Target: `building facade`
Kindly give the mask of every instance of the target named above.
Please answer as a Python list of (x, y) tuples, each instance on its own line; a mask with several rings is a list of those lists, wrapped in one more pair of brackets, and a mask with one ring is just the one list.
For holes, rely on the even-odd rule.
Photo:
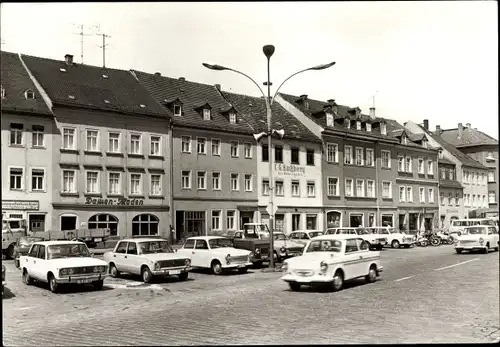
[(52, 188), (52, 229), (63, 230), (109, 228), (112, 235), (119, 238), (135, 236), (158, 235), (170, 238), (170, 174), (169, 129), (170, 117), (129, 72), (74, 63), (71, 55), (66, 55), (65, 62), (28, 56), (21, 56), (27, 68), (52, 107), (56, 125), (53, 139), (51, 184)]
[(457, 165), (453, 162), (440, 155), (438, 166), (439, 174), (439, 205), (440, 223), (439, 228), (449, 229), (452, 220), (463, 218), (466, 214), (463, 200), (465, 195), (463, 194), (464, 188), (457, 179)]

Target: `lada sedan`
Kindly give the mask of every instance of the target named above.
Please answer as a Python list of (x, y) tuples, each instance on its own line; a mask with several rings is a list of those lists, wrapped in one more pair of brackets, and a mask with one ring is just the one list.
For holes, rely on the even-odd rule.
[(145, 283), (150, 283), (154, 276), (177, 276), (182, 281), (187, 280), (189, 271), (191, 270), (191, 262), (189, 258), (174, 251), (167, 240), (155, 238), (133, 238), (119, 241), (116, 245), (113, 251), (105, 253), (103, 258), (109, 266), (109, 270), (112, 277), (119, 277), (121, 272), (132, 274), (141, 275), (142, 279)]
[(338, 291), (342, 289), (345, 281), (357, 278), (364, 277), (367, 282), (374, 282), (383, 270), (380, 260), (380, 252), (376, 251), (369, 251), (367, 242), (356, 235), (342, 234), (330, 235), (319, 236), (309, 241), (305, 248), (303, 255), (298, 257), (292, 258), (285, 261), (282, 268), (283, 272), (282, 280), (288, 283), (292, 291), (300, 290), (302, 285), (318, 285), (331, 287), (334, 291)]
[(481, 250), (484, 253), (488, 253), (490, 249), (499, 250), (499, 235), (496, 227), (492, 226), (473, 226), (469, 227), (464, 227), (463, 231), (456, 242), (455, 249), (456, 253), (461, 254), (463, 250), (471, 251)]
[(408, 248), (415, 244), (416, 240), (415, 236), (399, 232), (399, 231), (392, 227), (365, 227), (363, 229), (370, 233), (378, 235), (386, 240), (386, 245), (396, 249), (402, 246)]
[(45, 241), (43, 242), (36, 242), (32, 244), (27, 255), (20, 257), (20, 267), (22, 271), (22, 277), (23, 281), (26, 285), (30, 285), (35, 280), (49, 283), (49, 287), (52, 292), (57, 292), (61, 284), (85, 284), (90, 283), (98, 290), (102, 289), (104, 279), (107, 275), (108, 268), (107, 263), (99, 259), (93, 258), (85, 243), (77, 241)]
[(342, 234), (347, 235), (357, 235), (368, 243), (368, 249), (375, 249), (380, 250), (388, 243), (386, 238), (372, 233), (361, 228), (355, 227), (357, 228), (351, 227), (344, 227), (342, 228), (331, 228), (327, 229), (327, 233), (325, 234), (332, 235), (338, 235)]
[(244, 249), (237, 249), (233, 247), (233, 241), (227, 238), (218, 236), (202, 236), (198, 237), (192, 237), (187, 239), (181, 249), (177, 252), (184, 257), (190, 257), (192, 266), (199, 268), (211, 268), (214, 274), (219, 275), (225, 270), (236, 270), (240, 273), (245, 273), (252, 264), (252, 252)]

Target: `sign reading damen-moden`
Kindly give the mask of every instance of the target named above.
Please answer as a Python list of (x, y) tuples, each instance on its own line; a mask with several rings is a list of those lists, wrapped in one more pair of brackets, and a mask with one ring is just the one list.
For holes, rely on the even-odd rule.
[(291, 164), (293, 165), (288, 165), (276, 163), (275, 166), (275, 170), (278, 176), (300, 176), (305, 174), (305, 167)]
[(105, 199), (101, 198), (96, 198), (86, 197), (85, 204), (88, 205), (105, 205), (128, 206), (143, 206), (144, 202), (142, 199), (138, 199), (118, 198), (109, 198)]

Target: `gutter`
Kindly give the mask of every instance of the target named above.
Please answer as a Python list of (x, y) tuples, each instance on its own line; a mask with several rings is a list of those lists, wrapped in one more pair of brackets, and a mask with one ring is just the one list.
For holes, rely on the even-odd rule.
[[(174, 221), (175, 213), (173, 203), (174, 205), (174, 200), (173, 196), (174, 194), (173, 190), (174, 184), (174, 176), (173, 169), (174, 171), (173, 158), (173, 129), (174, 127), (172, 119), (170, 117), (169, 124), (169, 149), (170, 149), (169, 153), (170, 159), (169, 157), (170, 167), (169, 187), (170, 193), (169, 199), (170, 209), (170, 223), (171, 227), (170, 231), (175, 230), (175, 226)], [(174, 244), (177, 242), (176, 237), (176, 233), (171, 236), (170, 240), (172, 240)]]

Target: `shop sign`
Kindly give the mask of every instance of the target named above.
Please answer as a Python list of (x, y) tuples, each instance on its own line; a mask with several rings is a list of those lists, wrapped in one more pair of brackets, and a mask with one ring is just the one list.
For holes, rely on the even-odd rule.
[(446, 213), (457, 213), (460, 211), (457, 209), (448, 209), (447, 208)]
[(2, 210), (39, 210), (39, 201), (16, 200), (15, 200), (2, 200)]
[(301, 176), (305, 174), (305, 166), (293, 165), (288, 165), (276, 163), (275, 166), (275, 170), (277, 175), (280, 176)]
[(138, 199), (118, 198), (109, 198), (105, 199), (101, 198), (95, 198), (87, 197), (85, 201), (85, 205), (104, 205), (127, 206), (143, 206), (144, 202), (142, 199)]

